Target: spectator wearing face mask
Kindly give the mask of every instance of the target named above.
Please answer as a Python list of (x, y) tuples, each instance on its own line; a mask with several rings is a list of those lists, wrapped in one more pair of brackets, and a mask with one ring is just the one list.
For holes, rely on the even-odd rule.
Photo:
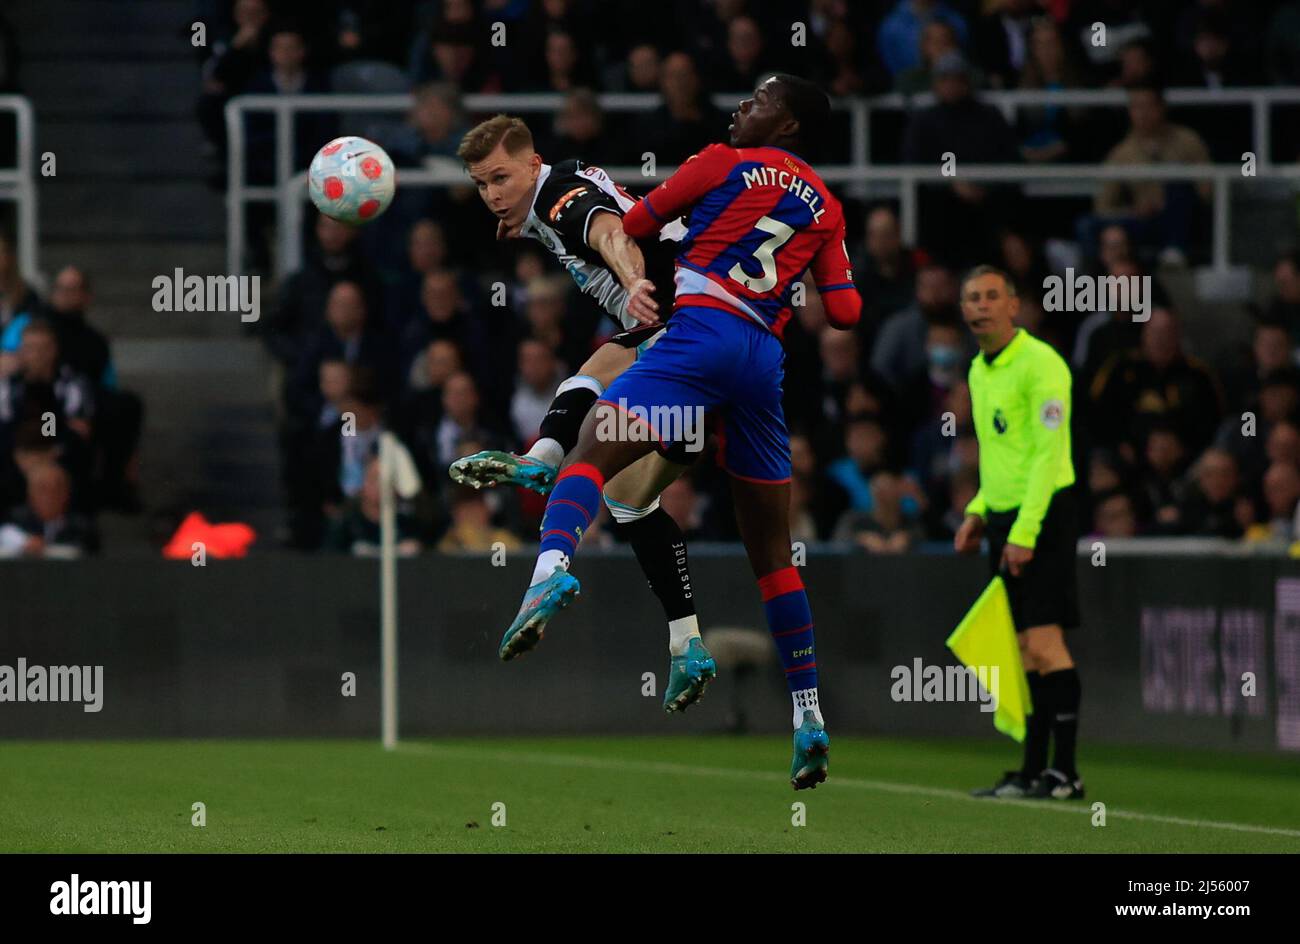
[(908, 378), (928, 366), (926, 347), (929, 323), (937, 321), (956, 321), (957, 283), (949, 269), (936, 265), (926, 265), (917, 273), (915, 303), (888, 317), (878, 332), (871, 360), (872, 369), (895, 387), (901, 387)]
[(969, 363), (965, 332), (956, 321), (941, 320), (928, 324), (925, 345), (925, 365), (911, 374), (904, 383), (900, 399), (908, 412), (908, 426), (915, 429), (940, 420), (950, 391), (959, 383), (963, 382)]

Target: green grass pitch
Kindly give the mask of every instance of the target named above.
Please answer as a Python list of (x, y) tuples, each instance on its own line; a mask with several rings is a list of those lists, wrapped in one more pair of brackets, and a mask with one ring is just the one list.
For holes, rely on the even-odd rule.
[[(965, 790), (988, 781), (1019, 757), (1012, 742), (833, 738), (830, 781), (814, 791), (793, 792), (785, 776), (790, 756), (788, 738), (685, 737), (410, 740), (390, 754), (373, 742), (321, 740), (266, 741), (0, 742), (0, 852), (543, 852), (1300, 852), (1300, 762), (1292, 758), (1084, 745), (1081, 759), (1090, 796), (1082, 803), (971, 800)], [(191, 825), (195, 802), (206, 804), (206, 827)], [(1106, 825), (1093, 825), (1094, 801), (1106, 803)], [(806, 825), (792, 824), (794, 802), (806, 803)], [(505, 825), (492, 825), (496, 803), (504, 804)]]

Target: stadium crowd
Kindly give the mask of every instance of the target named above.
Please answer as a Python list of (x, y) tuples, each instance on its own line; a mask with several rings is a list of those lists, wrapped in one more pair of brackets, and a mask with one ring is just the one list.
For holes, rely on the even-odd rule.
[[(934, 98), (872, 128), (872, 161), (934, 163), (948, 150), (968, 162), (1197, 162), (1239, 159), (1251, 127), (1230, 109), (1171, 110), (1163, 89), (1300, 84), (1300, 2), (1072, 0), (805, 0), (664, 0), (648, 18), (639, 0), (321, 0), (304, 16), (296, 3), (212, 0), (199, 4), (217, 39), (205, 48), (197, 116), (218, 155), (226, 146), (222, 107), (234, 94), (413, 90), (415, 102), (405, 120), (366, 115), (363, 129), (337, 115), (299, 117), (294, 130), (296, 167), (339, 130), (375, 137), (403, 167), (452, 162), (461, 136), (479, 118), (462, 101), (475, 92), (563, 92), (557, 113), (529, 119), (543, 159), (638, 165), (647, 151), (666, 169), (725, 134), (728, 117), (708, 96), (747, 90), (766, 72), (782, 68), (815, 78), (834, 96), (933, 91)], [(1201, 184), (1113, 182), (1090, 201), (1026, 199), (1017, 187), (964, 184), (922, 189), (917, 244), (903, 243), (896, 204), (842, 196), (850, 222), (849, 247), (866, 314), (855, 332), (829, 330), (812, 286), (787, 326), (786, 414), (791, 431), (795, 539), (851, 541), (871, 553), (896, 553), (929, 541), (949, 541), (979, 480), (964, 370), (975, 350), (958, 312), (960, 273), (977, 261), (1001, 265), (1017, 283), (1024, 327), (1052, 343), (1074, 367), (1073, 425), (1086, 532), (1103, 536), (1198, 535), (1294, 542), (1300, 493), (1300, 254), (1281, 251), (1254, 314), (1252, 343), (1235, 357), (1208, 362), (1191, 349), (1163, 279), (1206, 258), (1209, 204)], [(304, 265), (278, 286), (279, 305), (258, 327), (282, 374), (282, 464), (291, 544), (366, 552), (378, 541), (378, 479), (375, 456), (380, 431), (395, 431), (422, 474), (425, 490), (399, 514), (402, 548), (484, 549), (534, 540), (544, 501), (526, 492), (460, 490), (445, 475), (451, 460), (482, 448), (526, 448), (556, 388), (614, 328), (536, 244), (499, 244), (472, 188), (402, 188), (388, 214), (360, 231), (319, 216), (304, 234)], [(1127, 311), (1045, 312), (1042, 282), (1065, 258), (1090, 275), (1152, 275), (1157, 298), (1146, 322)], [(712, 460), (712, 443), (689, 473), (665, 492), (663, 502), (693, 540), (735, 540), (726, 479)], [(1014, 123), (979, 98), (982, 89), (1125, 88), (1128, 108), (1023, 108)], [(76, 385), (39, 371), (40, 319), (27, 328), (18, 349), (26, 366), (67, 400), (104, 387), (85, 366)], [(246, 126), (249, 180), (272, 180), (273, 127), (254, 116)], [(634, 117), (603, 112), (597, 92), (656, 92), (663, 103)], [(8, 326), (22, 290), (0, 263), (0, 314)], [(1273, 159), (1295, 161), (1300, 140), (1278, 120)], [(3, 414), (0, 406), (6, 457), (21, 454), (22, 429)], [(845, 128), (817, 160), (847, 162)], [(792, 22), (806, 24), (807, 46), (791, 45)], [(491, 23), (506, 23), (506, 45), (491, 44)], [(28, 479), (29, 502), (56, 485)], [(598, 526), (586, 540), (613, 540)], [(1259, 425), (1243, 434), (1245, 412)], [(1093, 43), (1098, 22), (1109, 39)]]
[[(229, 35), (205, 63), (200, 118), (221, 147), (220, 104), (239, 91), (310, 92), (354, 85), (366, 73), (415, 91), (408, 119), (369, 130), (403, 167), (448, 159), (472, 121), (461, 96), (475, 92), (562, 92), (564, 105), (532, 126), (543, 158), (636, 164), (647, 150), (669, 166), (724, 135), (727, 119), (708, 94), (747, 89), (773, 68), (810, 73), (836, 95), (934, 91), (936, 102), (872, 138), (874, 160), (928, 163), (950, 150), (971, 163), (1027, 161), (1201, 162), (1240, 153), (1248, 129), (1217, 112), (1172, 121), (1161, 89), (1296, 83), (1300, 69), (1294, 24), (1300, 4), (1037, 2), (775, 3), (681, 0), (650, 20), (626, 3), (536, 2), (333, 3), (309, 20), (267, 0), (236, 0)], [(1114, 183), (1090, 205), (1030, 203), (1011, 187), (957, 186), (923, 191), (918, 246), (903, 246), (895, 208), (845, 199), (855, 224), (849, 243), (868, 316), (853, 334), (826, 329), (814, 290), (787, 327), (787, 409), (792, 438), (797, 539), (852, 541), (882, 554), (950, 537), (979, 481), (963, 369), (974, 351), (957, 309), (960, 272), (972, 263), (991, 260), (1013, 273), (1022, 297), (1024, 325), (1056, 345), (1075, 368), (1074, 434), (1092, 532), (1105, 535), (1178, 534), (1294, 539), (1300, 478), (1295, 341), (1300, 324), (1300, 258), (1284, 254), (1273, 272), (1274, 289), (1240, 362), (1208, 366), (1182, 340), (1182, 315), (1159, 290), (1160, 269), (1203, 257), (1208, 206), (1202, 186)], [(445, 478), (449, 461), (482, 447), (526, 447), (555, 389), (612, 328), (534, 246), (498, 246), (471, 189), (403, 192), (386, 218), (360, 232), (321, 217), (307, 236), (307, 263), (285, 283), (264, 339), (284, 369), (284, 468), (295, 544), (346, 547), (373, 542), (378, 514), (374, 446), (381, 428), (397, 432), (425, 477), (426, 492), (402, 519), (408, 545), (479, 548), (532, 539), (542, 503), (527, 494), (461, 492)], [(1047, 239), (1072, 238), (1081, 265), (1095, 275), (1155, 275), (1158, 303), (1144, 324), (1125, 311), (1067, 314), (1042, 310)], [(707, 454), (668, 492), (664, 501), (693, 538), (734, 540), (726, 484)], [(1026, 110), (1014, 126), (977, 97), (980, 88), (1127, 88), (1128, 110), (1047, 108)], [(658, 92), (663, 104), (634, 120), (602, 112), (594, 95), (604, 91)], [(270, 180), (270, 128), (249, 121), (249, 179)], [(341, 125), (314, 117), (295, 126), (298, 165)], [(813, 53), (802, 53), (787, 40), (794, 19), (806, 23)], [(1258, 415), (1259, 436), (1239, 434), (1245, 411)], [(493, 22), (507, 24), (504, 47), (487, 39)], [(340, 435), (339, 416), (355, 415), (355, 435)], [(1090, 43), (1097, 22), (1107, 26), (1106, 45)], [(1293, 160), (1295, 142), (1281, 135), (1276, 147)]]
[(59, 270), (45, 299), (21, 277), (14, 245), (8, 237), (0, 234), (0, 508), (0, 558), (23, 557), (75, 558), (98, 549), (95, 514), (105, 507), (129, 513), (140, 510), (136, 460), (144, 408), (136, 395), (119, 387), (107, 338), (86, 319), (93, 297), (89, 276), (73, 265)]

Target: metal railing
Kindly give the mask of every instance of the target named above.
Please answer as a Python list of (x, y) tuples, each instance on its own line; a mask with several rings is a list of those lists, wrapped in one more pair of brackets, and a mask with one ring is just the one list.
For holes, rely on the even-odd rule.
[[(260, 95), (238, 96), (227, 103), (225, 114), (230, 145), (227, 208), (227, 271), (237, 273), (243, 268), (246, 205), (253, 202), (276, 203), (280, 245), (276, 260), (277, 277), (300, 265), (300, 230), (304, 175), (293, 168), (293, 116), (300, 112), (398, 112), (411, 108), (411, 95)], [(1228, 269), (1229, 184), (1235, 179), (1295, 179), (1296, 165), (1274, 165), (1270, 160), (1273, 105), (1300, 103), (1300, 89), (1257, 88), (1224, 90), (1174, 89), (1165, 94), (1170, 105), (1252, 105), (1255, 176), (1244, 178), (1240, 165), (979, 165), (958, 163), (960, 179), (972, 181), (1052, 184), (1058, 194), (1088, 195), (1105, 180), (1212, 180), (1214, 185), (1213, 267)], [(874, 164), (870, 162), (870, 120), (872, 112), (923, 107), (933, 101), (932, 93), (837, 99), (833, 107), (850, 115), (850, 164), (820, 164), (817, 171), (825, 181), (861, 189), (883, 187), (898, 195), (904, 239), (914, 243), (917, 232), (917, 187), (923, 182), (952, 182), (933, 166)], [(982, 93), (980, 98), (1011, 116), (1020, 108), (1048, 105), (1122, 107), (1128, 102), (1124, 90), (1011, 91)], [(244, 117), (249, 112), (272, 112), (275, 126), (275, 176), (271, 185), (251, 186), (245, 182)], [(522, 113), (555, 112), (565, 100), (562, 94), (464, 95), (463, 106), (468, 112), (508, 111)], [(445, 186), (466, 181), (461, 170), (400, 169), (401, 186)], [(606, 94), (597, 97), (602, 108), (611, 113), (649, 111), (662, 102), (653, 94)], [(650, 184), (666, 175), (644, 175), (639, 167), (606, 167), (619, 182)], [(710, 98), (716, 107), (733, 108), (740, 95), (717, 94)]]
[[(246, 205), (250, 203), (278, 203), (277, 218), (282, 224), (286, 216), (285, 203), (294, 199), (296, 183), (293, 162), (293, 116), (300, 112), (402, 112), (410, 109), (413, 101), (411, 94), (357, 95), (287, 95), (260, 94), (237, 96), (224, 106), (228, 137), (227, 248), (227, 272), (242, 272), (245, 236)], [(246, 184), (244, 149), (245, 140), (244, 115), (251, 112), (269, 112), (274, 115), (275, 169), (274, 184), (257, 186)], [(463, 108), (470, 113), (508, 111), (520, 113), (555, 113), (563, 103), (565, 96), (558, 93), (533, 94), (471, 94), (462, 97)], [(854, 133), (851, 155), (854, 164), (864, 164), (868, 161), (867, 106), (865, 99), (845, 99), (834, 102), (835, 109), (849, 112)], [(662, 100), (654, 94), (603, 94), (597, 97), (602, 108), (611, 113), (649, 111), (658, 107)], [(739, 96), (721, 94), (710, 97), (715, 107), (734, 108)], [(403, 184), (419, 182), (419, 173), (401, 169), (398, 174)], [(276, 277), (291, 270), (277, 259)], [(446, 185), (430, 181), (425, 185)], [(281, 244), (285, 235), (281, 224)]]
[(19, 267), (24, 279), (30, 283), (40, 284), (38, 239), (37, 234), (37, 192), (34, 168), (35, 158), (34, 118), (31, 103), (26, 97), (15, 95), (0, 95), (0, 111), (14, 113), (16, 121), (16, 162), (13, 168), (0, 168), (0, 199), (15, 202), (17, 211), (15, 234)]
[[(1175, 88), (1164, 91), (1164, 99), (1169, 106), (1198, 106), (1227, 107), (1250, 104), (1252, 111), (1252, 149), (1262, 165), (1267, 165), (1272, 141), (1272, 106), (1300, 103), (1300, 88), (1252, 87), (1229, 89)], [(1011, 90), (978, 93), (979, 100), (998, 107), (1011, 123), (1021, 108), (1055, 105), (1065, 107), (1126, 107), (1128, 93), (1122, 89)], [(868, 110), (902, 110), (934, 104), (934, 94), (927, 92), (914, 95), (895, 93), (868, 99)]]
[[(990, 183), (1049, 181), (1087, 182), (1092, 185), (1113, 180), (1209, 181), (1213, 185), (1211, 266), (1220, 272), (1230, 268), (1229, 237), (1231, 220), (1230, 185), (1235, 181), (1260, 179), (1243, 177), (1241, 165), (1090, 165), (1086, 166), (986, 165), (964, 164), (958, 177), (945, 176), (937, 166), (928, 165), (826, 165), (817, 170), (826, 183), (853, 183), (869, 178), (873, 183), (895, 187), (900, 201), (899, 216), (904, 243), (915, 244), (919, 226), (917, 193), (920, 185), (951, 183), (955, 180)], [(277, 278), (299, 268), (302, 262), (302, 216), (307, 197), (306, 171), (296, 175), (283, 187), (278, 189), (280, 247), (276, 267)], [(460, 168), (399, 170), (400, 185), (439, 187), (466, 183), (464, 172)], [(652, 183), (670, 174), (643, 175), (639, 167), (612, 166), (604, 169), (620, 184)], [(1300, 165), (1272, 166), (1267, 173), (1267, 179), (1300, 180)]]

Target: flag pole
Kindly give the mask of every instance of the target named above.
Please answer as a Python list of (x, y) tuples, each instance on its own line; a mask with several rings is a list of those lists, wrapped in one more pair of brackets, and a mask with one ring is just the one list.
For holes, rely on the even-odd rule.
[(391, 433), (382, 433), (379, 445), (380, 477), (380, 520), (381, 542), (380, 568), (381, 620), (381, 731), (383, 747), (387, 750), (395, 749), (397, 742), (397, 626), (394, 457)]

